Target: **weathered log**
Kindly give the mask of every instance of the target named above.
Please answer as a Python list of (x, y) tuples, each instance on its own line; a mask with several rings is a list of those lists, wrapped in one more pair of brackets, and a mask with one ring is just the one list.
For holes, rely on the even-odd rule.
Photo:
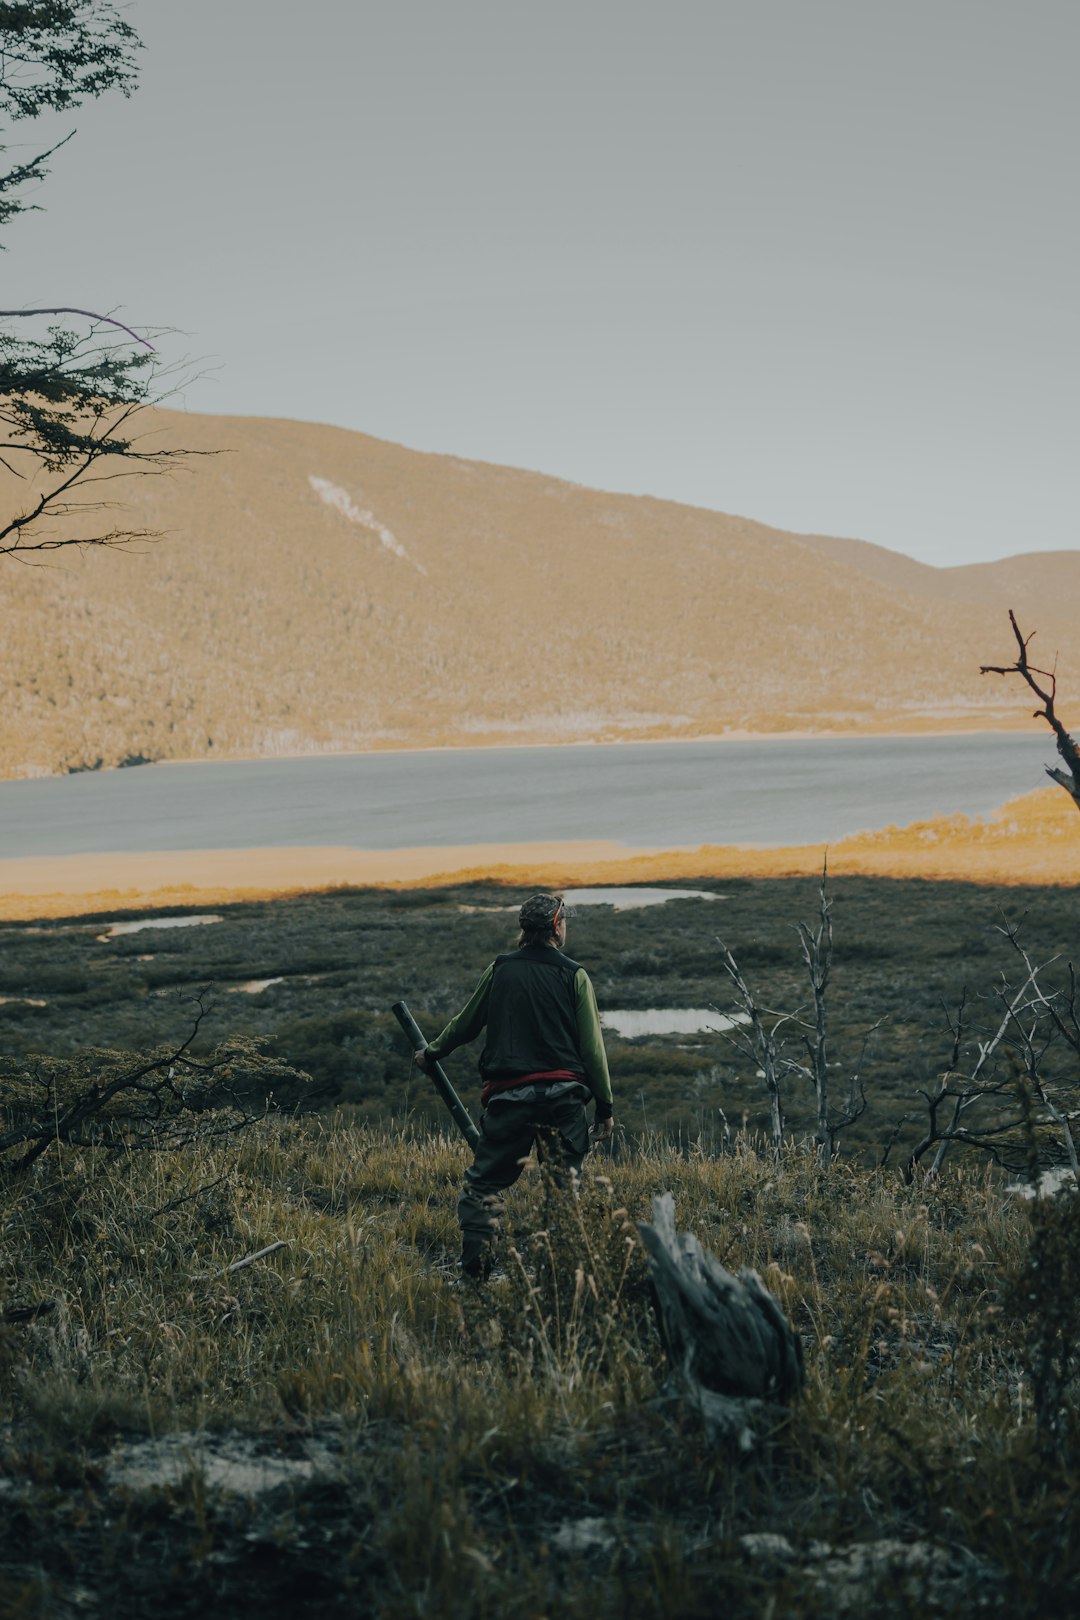
[(714, 1397), (729, 1401), (789, 1402), (800, 1390), (804, 1381), (802, 1345), (780, 1306), (756, 1272), (745, 1267), (733, 1275), (689, 1233), (676, 1232), (673, 1194), (668, 1192), (653, 1199), (654, 1224), (639, 1222), (639, 1230), (648, 1254), (662, 1339), (673, 1368), (707, 1414), (717, 1419), (722, 1406)]

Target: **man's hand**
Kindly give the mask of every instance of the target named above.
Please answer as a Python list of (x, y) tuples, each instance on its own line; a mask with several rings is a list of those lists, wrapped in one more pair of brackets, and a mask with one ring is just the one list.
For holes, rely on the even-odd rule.
[(593, 1144), (598, 1145), (611, 1137), (614, 1126), (614, 1117), (610, 1115), (607, 1119), (596, 1121), (592, 1127), (590, 1133)]
[(414, 1061), (416, 1065), (429, 1075), (433, 1072), (434, 1064), (434, 1060), (430, 1059), (427, 1054), (426, 1048), (418, 1049), (414, 1054)]

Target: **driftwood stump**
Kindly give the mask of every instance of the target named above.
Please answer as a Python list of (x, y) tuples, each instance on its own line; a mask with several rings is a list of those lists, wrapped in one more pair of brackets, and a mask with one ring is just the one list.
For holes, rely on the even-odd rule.
[(735, 1436), (744, 1448), (752, 1444), (751, 1414), (766, 1404), (787, 1403), (800, 1391), (804, 1378), (801, 1342), (778, 1303), (754, 1271), (746, 1267), (733, 1275), (690, 1234), (676, 1232), (673, 1194), (667, 1192), (653, 1199), (654, 1223), (638, 1223), (648, 1257), (662, 1342), (684, 1394), (703, 1414), (711, 1430)]

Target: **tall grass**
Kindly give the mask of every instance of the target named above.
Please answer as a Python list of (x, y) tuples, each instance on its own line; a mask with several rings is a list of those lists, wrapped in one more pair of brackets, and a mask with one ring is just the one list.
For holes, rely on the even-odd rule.
[[(4, 1186), (0, 1208), (0, 1302), (10, 1308), (57, 1300), (51, 1313), (2, 1329), (3, 1393), (4, 1548), (23, 1613), (59, 1612), (79, 1581), (121, 1613), (138, 1613), (151, 1575), (175, 1612), (316, 1596), (325, 1609), (391, 1615), (712, 1614), (721, 1582), (730, 1614), (844, 1613), (854, 1547), (875, 1553), (857, 1575), (860, 1598), (888, 1613), (965, 1612), (968, 1600), (1033, 1616), (1073, 1601), (1080, 1561), (1072, 1542), (1077, 1491), (1069, 1346), (1078, 1313), (1060, 1286), (1075, 1275), (1076, 1205), (1023, 1205), (987, 1176), (965, 1167), (914, 1185), (839, 1162), (827, 1173), (797, 1146), (777, 1161), (744, 1137), (724, 1156), (654, 1144), (620, 1162), (592, 1159), (576, 1202), (529, 1169), (511, 1193), (499, 1252), (502, 1277), (483, 1290), (457, 1280), (455, 1200), (466, 1151), (441, 1135), (388, 1134), (341, 1119), (267, 1123), (228, 1143), (201, 1143), (173, 1156), (62, 1151)], [(637, 1224), (663, 1189), (674, 1191), (678, 1219), (730, 1265), (756, 1266), (805, 1339), (808, 1385), (793, 1411), (765, 1415), (750, 1455), (712, 1440), (672, 1385), (654, 1322)], [(333, 1460), (316, 1479), (251, 1503), (208, 1490), (199, 1475), (118, 1501), (101, 1470), (109, 1450), (127, 1438), (245, 1432), (286, 1456), (318, 1440)], [(1057, 1288), (1052, 1392), (1038, 1388), (1047, 1347), (1031, 1327), (1042, 1285), (1032, 1254)], [(280, 1240), (284, 1248), (233, 1273), (228, 1265)]]

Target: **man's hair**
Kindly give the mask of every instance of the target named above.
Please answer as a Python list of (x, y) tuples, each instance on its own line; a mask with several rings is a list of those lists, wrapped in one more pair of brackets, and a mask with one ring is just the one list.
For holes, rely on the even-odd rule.
[(528, 945), (542, 943), (551, 938), (564, 905), (562, 896), (553, 893), (542, 892), (533, 895), (521, 906), (518, 917), (520, 932), (518, 943), (519, 948)]

